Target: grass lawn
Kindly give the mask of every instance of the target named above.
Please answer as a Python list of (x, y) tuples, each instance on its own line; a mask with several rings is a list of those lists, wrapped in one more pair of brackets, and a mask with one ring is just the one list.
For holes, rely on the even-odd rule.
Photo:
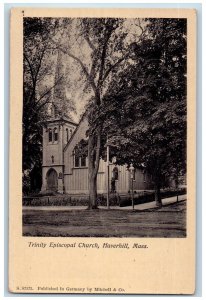
[(152, 209), (143, 211), (119, 210), (107, 210), (103, 209), (93, 210), (72, 210), (68, 211), (48, 210), (23, 210), (23, 236), (66, 237), (186, 237), (186, 201), (182, 201), (160, 208), (162, 209)]

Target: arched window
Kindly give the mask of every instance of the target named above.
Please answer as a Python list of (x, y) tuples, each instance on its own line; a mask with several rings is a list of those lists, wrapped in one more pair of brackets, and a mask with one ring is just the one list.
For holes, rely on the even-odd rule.
[(52, 130), (50, 128), (48, 134), (49, 142), (52, 142)]
[(81, 158), (81, 167), (86, 167), (86, 155), (82, 155)]
[(86, 155), (82, 154), (79, 153), (78, 149), (74, 149), (73, 156), (74, 154), (74, 167), (77, 168), (86, 167)]
[(68, 143), (69, 139), (69, 135), (68, 128), (66, 128), (66, 140)]
[(58, 133), (57, 128), (54, 128), (54, 141), (58, 141)]

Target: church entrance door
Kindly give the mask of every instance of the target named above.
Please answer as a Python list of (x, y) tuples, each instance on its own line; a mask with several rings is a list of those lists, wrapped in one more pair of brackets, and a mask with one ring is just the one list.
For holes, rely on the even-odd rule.
[(57, 191), (58, 189), (58, 177), (57, 172), (53, 169), (49, 169), (47, 173), (47, 190)]

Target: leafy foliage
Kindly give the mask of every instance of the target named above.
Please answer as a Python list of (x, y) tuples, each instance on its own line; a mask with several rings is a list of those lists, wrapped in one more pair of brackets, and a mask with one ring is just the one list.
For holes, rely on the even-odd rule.
[(155, 19), (148, 22), (147, 29), (147, 38), (137, 45), (133, 45), (134, 52), (133, 59), (133, 63), (119, 74), (119, 79), (117, 83), (113, 82), (104, 99), (104, 105), (102, 110), (102, 114), (105, 118), (104, 131), (110, 134), (109, 142), (119, 164), (132, 163), (136, 166), (142, 165), (153, 175), (154, 183), (160, 188), (162, 182), (165, 177), (174, 177), (185, 173), (186, 163), (186, 21), (183, 19)]
[[(31, 171), (37, 168), (38, 170), (37, 175), (41, 171), (42, 159), (42, 123), (48, 116), (48, 104), (51, 100), (52, 95), (54, 89), (57, 84), (62, 84), (62, 74), (55, 73), (56, 59), (58, 52), (57, 47), (52, 44), (50, 40), (51, 37), (59, 33), (60, 20), (52, 18), (24, 18), (24, 39), (23, 50), (24, 58), (23, 81), (24, 81), (23, 88), (23, 138), (22, 142), (23, 146), (23, 169), (25, 182), (24, 186), (27, 186), (26, 190), (28, 191), (30, 176)], [(59, 99), (61, 106), (61, 110), (66, 111), (65, 106), (65, 99)], [(56, 75), (55, 80), (54, 79), (54, 74)]]
[[(158, 190), (165, 177), (177, 177), (181, 174), (185, 174), (186, 164), (186, 85), (187, 25), (185, 19), (133, 19), (129, 20), (111, 18), (57, 19), (25, 18), (24, 31), (24, 108), (23, 125), (24, 169), (31, 168), (35, 161), (41, 162), (41, 122), (46, 117), (45, 106), (51, 95), (51, 88), (45, 84), (53, 73), (52, 64), (58, 52), (68, 58), (76, 71), (80, 71), (80, 77), (84, 86), (84, 92), (90, 95), (90, 100), (87, 105), (87, 114), (89, 122), (89, 129), (87, 133), (87, 141), (81, 141), (77, 148), (80, 153), (88, 154), (90, 181), (90, 196), (95, 207), (96, 187), (96, 179), (100, 157), (105, 158), (105, 147), (108, 141), (110, 145), (111, 155), (115, 155), (119, 164), (132, 163), (136, 166), (143, 166), (152, 174)], [(58, 101), (62, 110), (66, 109), (64, 105), (60, 89)], [(62, 86), (67, 84), (60, 74), (54, 81), (60, 80)]]

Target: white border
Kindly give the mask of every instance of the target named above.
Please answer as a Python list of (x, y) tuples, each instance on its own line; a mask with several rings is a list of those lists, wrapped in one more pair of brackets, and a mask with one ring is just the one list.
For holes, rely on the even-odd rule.
[[(203, 156), (202, 160), (202, 184), (206, 183), (206, 177), (203, 171), (206, 167), (205, 159), (206, 147), (206, 135), (204, 135), (206, 126), (205, 127), (206, 117), (205, 119), (206, 111), (205, 112), (206, 104), (206, 97), (204, 79), (205, 81), (205, 73), (206, 59), (203, 53), (206, 53), (205, 40), (205, 34), (202, 37), (202, 42), (203, 46), (202, 51), (203, 56), (202, 61), (203, 74), (202, 95), (202, 152)], [(0, 55), (1, 75), (0, 81), (1, 85), (0, 90), (0, 129), (0, 137), (1, 145), (3, 145), (4, 111), (4, 80), (3, 82), (4, 74), (4, 35), (0, 34), (0, 43), (1, 51)], [(203, 228), (202, 226), (203, 246), (202, 251), (203, 255), (202, 262), (203, 271), (202, 278), (202, 297), (198, 297), (194, 296), (192, 298), (198, 298), (206, 299), (206, 290), (204, 282), (206, 282), (206, 269), (205, 271), (206, 263), (205, 255), (206, 251), (205, 242), (206, 235), (205, 228), (206, 198), (206, 194), (202, 187), (202, 211)], [(0, 223), (1, 225), (1, 230), (0, 234), (3, 243), (4, 237), (3, 224), (5, 224), (2, 216), (4, 212), (3, 200), (4, 198), (4, 180), (3, 176), (4, 164), (4, 159), (3, 154), (4, 150), (2, 146), (2, 151), (0, 157), (1, 172), (0, 178), (1, 186), (0, 190), (1, 196), (1, 207), (0, 205), (1, 213)], [(180, 1), (172, 0), (174, 1), (165, 1), (159, 0), (157, 4), (163, 4), (167, 5), (172, 4), (172, 5), (176, 4), (176, 8), (177, 7), (182, 4), (202, 4), (202, 22), (203, 20), (202, 28), (206, 28), (206, 15), (205, 17), (206, 7), (205, 0), (195, 1), (194, 0)], [(28, 2), (23, 0), (19, 3), (18, 1), (14, 0), (12, 1), (6, 0), (0, 3), (0, 15), (1, 33), (4, 32), (4, 4), (28, 5)], [(82, 4), (82, 6), (94, 4), (102, 4), (102, 6), (112, 3), (109, 0), (101, 1), (96, 0), (87, 2), (83, 0), (77, 0), (71, 1), (61, 0), (61, 4)], [(158, 5), (152, 1), (136, 1), (130, 0), (129, 3), (120, 0), (120, 1), (113, 0), (112, 4), (120, 5), (140, 4), (144, 2), (144, 4), (151, 4)], [(1, 289), (1, 296), (4, 297), (4, 275), (3, 263), (4, 263), (3, 255), (1, 255), (1, 271), (0, 275)], [(61, 5), (54, 1), (50, 0), (50, 1), (45, 0), (44, 2), (40, 1), (33, 1), (30, 5), (37, 4), (46, 6), (52, 4), (57, 5), (55, 6)], [(154, 297), (150, 296), (139, 297), (138, 298), (147, 299), (151, 299)], [(25, 299), (32, 297), (30, 296), (20, 296)], [(160, 299), (167, 299), (171, 297), (164, 296)], [(1, 254), (3, 254), (3, 246), (0, 247)], [(174, 296), (173, 299), (179, 299), (180, 296)], [(131, 299), (131, 297), (124, 296), (124, 299)], [(105, 299), (112, 299), (113, 297), (109, 296)], [(75, 295), (75, 299), (79, 299), (83, 296), (76, 297)], [(191, 298), (190, 296), (184, 296), (184, 298)], [(44, 297), (37, 295), (40, 298), (44, 299)], [(8, 294), (6, 298), (11, 298)], [(12, 298), (16, 296), (15, 295), (11, 295)], [(197, 178), (198, 182), (201, 178)], [(4, 264), (7, 264), (6, 260)], [(53, 297), (51, 294), (49, 297)], [(58, 299), (59, 297), (54, 297)], [(199, 198), (198, 201), (201, 201)]]

